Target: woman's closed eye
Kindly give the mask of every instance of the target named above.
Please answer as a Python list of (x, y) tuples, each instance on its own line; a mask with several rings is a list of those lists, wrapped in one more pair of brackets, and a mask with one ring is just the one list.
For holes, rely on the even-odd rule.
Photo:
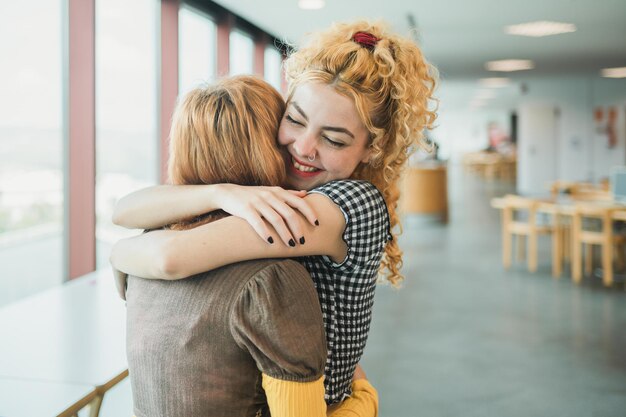
[[(346, 146), (346, 144), (332, 139), (327, 136), (322, 135), (322, 139), (331, 146), (337, 148), (341, 148), (345, 146)], [(304, 126), (306, 125), (302, 122), (293, 118), (291, 115), (287, 114), (284, 118), (291, 124), (299, 126)]]
[(289, 123), (301, 126), (305, 125), (301, 122), (296, 120), (289, 115), (286, 115), (285, 117)]
[(341, 148), (347, 145), (344, 143), (333, 140), (326, 136), (322, 136), (322, 137), (329, 145), (337, 148)]

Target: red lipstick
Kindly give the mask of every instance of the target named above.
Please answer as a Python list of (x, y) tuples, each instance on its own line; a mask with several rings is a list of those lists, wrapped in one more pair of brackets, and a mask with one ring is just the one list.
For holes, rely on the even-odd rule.
[[(290, 154), (289, 167), (289, 172), (294, 175), (303, 178), (310, 178), (315, 176), (321, 173), (323, 171), (318, 168), (312, 165), (305, 163), (294, 157)], [(316, 168), (316, 171), (308, 172), (301, 171), (296, 168), (293, 163), (294, 160), (300, 165), (307, 167)]]

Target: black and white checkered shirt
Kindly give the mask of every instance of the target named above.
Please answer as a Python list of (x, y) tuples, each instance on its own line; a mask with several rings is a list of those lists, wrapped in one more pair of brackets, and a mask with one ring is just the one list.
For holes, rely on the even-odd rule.
[(361, 358), (368, 336), (378, 272), (386, 243), (391, 237), (389, 230), (389, 217), (383, 196), (375, 186), (366, 181), (343, 180), (326, 183), (310, 192), (328, 196), (342, 211), (346, 221), (346, 226), (343, 238), (349, 250), (346, 257), (339, 265), (326, 256), (313, 256), (300, 259), (309, 272), (314, 281), (322, 309), (327, 341), (328, 355), (325, 371), (325, 401), (330, 404), (341, 401), (351, 394), (351, 381), (356, 366)]

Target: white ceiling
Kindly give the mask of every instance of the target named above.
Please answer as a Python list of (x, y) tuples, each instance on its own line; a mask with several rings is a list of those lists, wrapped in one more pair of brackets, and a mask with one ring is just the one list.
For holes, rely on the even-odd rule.
[[(418, 37), (428, 59), (438, 67), (443, 79), (470, 79), (500, 75), (484, 70), (484, 63), (491, 60), (504, 59), (532, 59), (536, 64), (536, 70), (518, 72), (519, 76), (542, 76), (552, 74), (598, 74), (601, 68), (626, 66), (626, 0), (467, 0), (415, 0), (411, 1), (391, 0), (326, 0), (326, 6), (323, 10), (309, 11), (298, 9), (297, 0), (215, 0), (220, 4), (271, 34), (297, 44), (305, 33), (328, 26), (332, 22), (362, 18), (387, 20), (397, 32), (409, 33), (408, 13), (413, 15), (418, 27)], [(549, 20), (576, 24), (578, 32), (541, 38), (531, 38), (504, 34), (503, 28), (507, 25), (523, 23), (538, 20)]]

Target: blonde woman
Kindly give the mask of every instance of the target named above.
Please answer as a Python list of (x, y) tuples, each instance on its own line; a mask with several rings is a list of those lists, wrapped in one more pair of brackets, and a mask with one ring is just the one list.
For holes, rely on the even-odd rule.
[(111, 261), (118, 270), (152, 278), (173, 280), (243, 260), (282, 257), (298, 257), (313, 278), (322, 307), (328, 350), (325, 376), (326, 402), (336, 404), (348, 398), (354, 388), (353, 375), (364, 349), (370, 325), (375, 286), (380, 272), (385, 279), (396, 286), (401, 280), (401, 253), (394, 235), (399, 221), (396, 209), (398, 197), (398, 179), (412, 145), (423, 145), (423, 130), (432, 127), (436, 116), (431, 108), (436, 74), (413, 41), (388, 31), (383, 24), (360, 21), (336, 25), (312, 35), (309, 42), (287, 59), (285, 67), (289, 88), (287, 108), (280, 124), (278, 140), (286, 167), (288, 189), (309, 191), (306, 196), (282, 188), (244, 187), (227, 184), (185, 187), (155, 187), (138, 192), (119, 201), (114, 221), (128, 227), (151, 228), (216, 209), (222, 209), (234, 216), (188, 231), (160, 231), (121, 241), (114, 248)]
[[(310, 276), (301, 264), (291, 260), (265, 260), (242, 262), (177, 281), (149, 280), (133, 276), (128, 278), (127, 301), (127, 351), (136, 417), (255, 416), (326, 416), (324, 397), (323, 372), (326, 359), (326, 344), (319, 301)], [(210, 86), (193, 90), (177, 106), (171, 130), (169, 173), (172, 184), (208, 184), (219, 182), (247, 185), (283, 185), (285, 176), (284, 161), (275, 144), (277, 127), (285, 107), (282, 97), (269, 84), (255, 77), (240, 76), (222, 80)], [(334, 413), (337, 416), (374, 414), (370, 393), (361, 390)], [(169, 230), (193, 230), (202, 225), (208, 225), (228, 215), (222, 212), (212, 212), (198, 217), (184, 219), (165, 227)]]

